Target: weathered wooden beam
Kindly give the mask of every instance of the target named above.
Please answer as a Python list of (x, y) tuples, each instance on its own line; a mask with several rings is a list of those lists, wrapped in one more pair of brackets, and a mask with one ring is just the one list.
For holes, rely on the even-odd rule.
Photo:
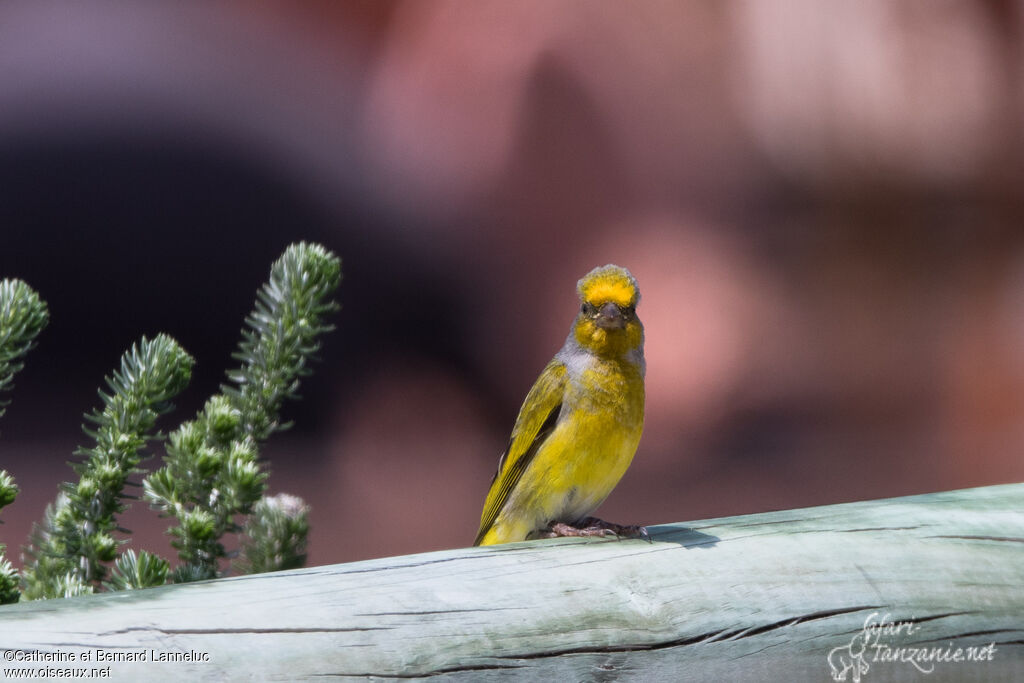
[(446, 680), (825, 681), (842, 674), (845, 681), (1024, 681), (1024, 483), (652, 527), (651, 540), (559, 539), (430, 553), (144, 590), (0, 607), (0, 668), (96, 669), (114, 680), (298, 680), (441, 677)]

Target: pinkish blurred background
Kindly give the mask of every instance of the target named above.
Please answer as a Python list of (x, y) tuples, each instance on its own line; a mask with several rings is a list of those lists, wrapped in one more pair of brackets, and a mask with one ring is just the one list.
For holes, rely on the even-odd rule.
[[(317, 371), (285, 414), (297, 424), (267, 445), (271, 490), (299, 494), (312, 505), (311, 565), (469, 545), (490, 478), (525, 391), (564, 339), (576, 307), (574, 282), (591, 267), (612, 261), (630, 268), (641, 284), (649, 370), (647, 428), (634, 464), (599, 514), (617, 522), (652, 524), (1024, 480), (1024, 11), (1013, 2), (659, 2), (230, 2), (199, 4), (68, 3), (11, 0), (0, 9), (0, 275), (26, 278), (51, 305), (52, 323), (20, 376), (0, 429), (0, 462), (24, 489), (0, 531), (13, 559), (63, 477), (102, 377), (137, 336), (166, 330), (198, 358), (195, 380), (166, 429), (191, 416), (220, 382), (259, 282), (288, 242), (319, 240), (344, 258), (343, 308)], [(125, 518), (139, 546), (168, 552), (163, 521), (139, 504)]]

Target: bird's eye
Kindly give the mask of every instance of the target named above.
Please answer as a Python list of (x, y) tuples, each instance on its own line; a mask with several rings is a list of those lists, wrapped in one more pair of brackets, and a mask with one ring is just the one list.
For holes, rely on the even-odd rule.
[(588, 302), (584, 302), (581, 307), (581, 312), (586, 315), (593, 315), (596, 311), (596, 307)]
[(627, 319), (631, 319), (635, 314), (635, 308), (630, 306), (631, 307), (626, 307), (621, 309), (623, 316)]

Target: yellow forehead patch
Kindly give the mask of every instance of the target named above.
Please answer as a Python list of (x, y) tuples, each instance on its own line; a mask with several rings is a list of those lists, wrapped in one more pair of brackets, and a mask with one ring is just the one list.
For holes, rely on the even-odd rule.
[(612, 302), (623, 307), (631, 307), (636, 305), (640, 296), (637, 282), (628, 270), (612, 264), (593, 269), (578, 282), (577, 288), (581, 301), (597, 305), (608, 302)]

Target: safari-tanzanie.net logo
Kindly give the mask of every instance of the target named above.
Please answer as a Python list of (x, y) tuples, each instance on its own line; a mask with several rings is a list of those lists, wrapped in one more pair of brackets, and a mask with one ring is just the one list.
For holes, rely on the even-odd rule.
[(866, 617), (863, 629), (852, 638), (849, 644), (832, 649), (827, 656), (833, 680), (859, 683), (874, 667), (889, 666), (911, 666), (923, 674), (929, 674), (939, 666), (954, 664), (992, 662), (997, 650), (994, 641), (986, 645), (970, 646), (959, 646), (950, 641), (944, 645), (914, 644), (913, 636), (924, 627), (914, 621), (893, 621), (889, 613), (881, 614), (876, 611)]

